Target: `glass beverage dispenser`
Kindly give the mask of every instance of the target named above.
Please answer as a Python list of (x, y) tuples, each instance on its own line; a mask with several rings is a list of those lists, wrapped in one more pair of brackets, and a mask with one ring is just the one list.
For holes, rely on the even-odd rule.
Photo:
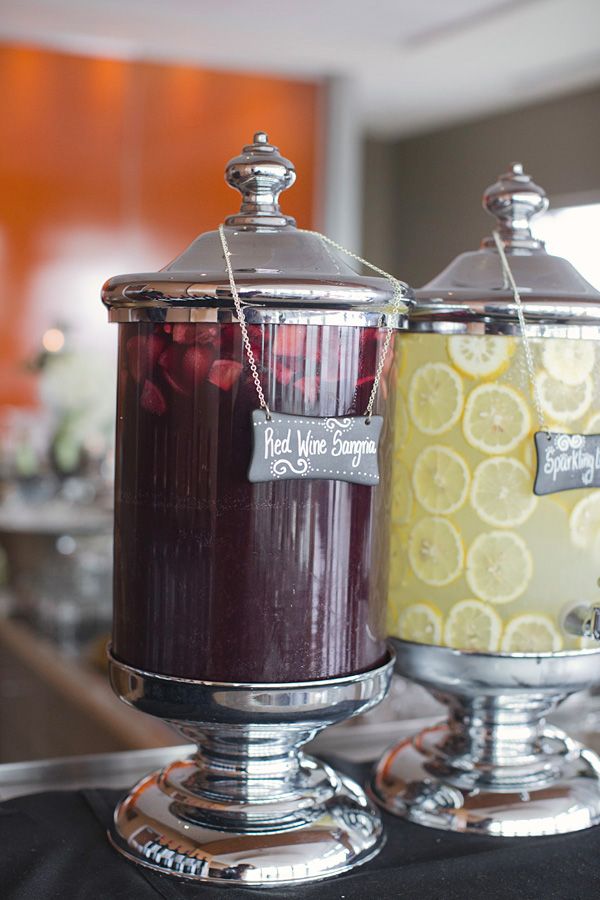
[[(168, 720), (199, 745), (198, 756), (147, 777), (117, 808), (111, 839), (125, 855), (154, 868), (201, 881), (237, 880), (254, 884), (292, 882), (335, 874), (369, 858), (379, 847), (382, 823), (358, 787), (297, 750), (322, 727), (367, 709), (382, 698), (392, 673), (385, 641), (390, 466), (392, 349), (389, 335), (403, 320), (405, 287), (390, 279), (360, 276), (344, 262), (336, 245), (319, 235), (301, 231), (279, 210), (278, 195), (295, 181), (295, 170), (261, 132), (226, 168), (226, 181), (243, 194), (242, 208), (219, 231), (202, 235), (159, 273), (119, 276), (106, 283), (102, 298), (119, 327), (114, 616), (111, 675), (114, 691), (132, 706)], [(352, 473), (347, 450), (370, 455), (383, 416), (378, 475)], [(269, 447), (283, 456), (265, 475), (251, 476), (255, 464)], [(319, 454), (331, 439), (333, 455), (323, 463)], [(370, 439), (351, 440), (356, 422)], [(287, 414), (290, 432), (276, 431)], [(309, 427), (297, 441), (296, 425)]]
[(567, 695), (600, 680), (598, 610), (600, 563), (600, 312), (600, 295), (566, 260), (550, 256), (530, 232), (529, 219), (548, 208), (545, 194), (517, 164), (484, 194), (484, 208), (497, 219), (495, 235), (484, 240), (479, 251), (462, 254), (418, 293), (407, 336), (402, 342), (403, 364), (399, 384), (393, 479), (392, 544), (388, 626), (398, 653), (397, 672), (424, 685), (450, 706), (450, 721), (389, 752), (379, 765), (374, 792), (390, 810), (432, 827), (510, 835), (546, 834), (580, 829), (600, 820), (599, 759), (544, 723), (544, 716)]

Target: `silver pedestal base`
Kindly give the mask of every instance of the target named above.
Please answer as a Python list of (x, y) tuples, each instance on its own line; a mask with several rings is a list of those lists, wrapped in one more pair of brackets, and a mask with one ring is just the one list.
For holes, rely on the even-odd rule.
[(388, 811), (422, 825), (446, 830), (506, 837), (549, 835), (577, 831), (600, 823), (600, 757), (545, 723), (545, 716), (567, 696), (600, 680), (600, 651), (531, 655), (477, 654), (395, 640), (398, 673), (421, 684), (449, 707), (449, 722), (427, 729), (386, 752), (376, 767), (371, 787), (372, 796)]
[[(351, 780), (336, 774), (331, 768), (308, 757), (302, 757), (301, 766), (309, 781), (317, 785), (312, 791), (306, 790), (302, 806), (305, 823), (286, 830), (262, 830), (255, 833), (219, 830), (202, 821), (206, 812), (210, 823), (210, 811), (172, 799), (178, 793), (170, 783), (174, 766), (143, 779), (117, 807), (110, 838), (114, 846), (129, 859), (160, 872), (206, 883), (241, 882), (248, 886), (282, 885), (310, 881), (340, 874), (371, 859), (382, 846), (382, 826), (380, 816), (367, 800), (362, 790)], [(190, 777), (196, 768), (195, 762), (175, 763), (177, 783)]]
[(551, 835), (581, 830), (600, 823), (600, 761), (596, 755), (570, 740), (560, 731), (548, 728), (544, 732), (540, 751), (554, 761), (561, 759), (559, 769), (548, 783), (495, 790), (480, 786), (470, 790), (433, 778), (440, 746), (448, 736), (446, 724), (428, 729), (387, 752), (378, 764), (373, 783), (373, 792), (378, 802), (388, 811), (420, 825), (452, 831), (508, 837)]
[(385, 696), (392, 677), (393, 659), (371, 671), (346, 678), (282, 685), (250, 685), (203, 682), (173, 678), (135, 670), (110, 656), (110, 675), (114, 691), (129, 705), (170, 722), (187, 739), (198, 744), (198, 752), (188, 760), (177, 761), (141, 780), (117, 806), (109, 836), (114, 846), (129, 859), (161, 873), (212, 884), (234, 883), (255, 886), (294, 884), (334, 876), (363, 863), (375, 855), (384, 842), (380, 815), (356, 783), (302, 753), (300, 747), (321, 729), (371, 708)]

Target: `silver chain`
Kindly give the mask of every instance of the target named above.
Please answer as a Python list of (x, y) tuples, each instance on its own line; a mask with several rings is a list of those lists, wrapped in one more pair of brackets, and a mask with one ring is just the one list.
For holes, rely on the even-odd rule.
[(506, 255), (501, 236), (498, 231), (494, 230), (493, 236), (501, 262), (504, 275), (512, 291), (516, 306), (525, 353), (527, 367), (541, 431), (546, 431), (545, 420), (537, 383), (533, 358), (530, 342), (527, 333), (521, 297)]
[[(389, 281), (393, 289), (392, 308), (394, 313), (399, 313), (405, 309), (401, 282), (390, 274), (339, 244), (330, 238), (315, 231), (299, 229), (303, 233), (310, 234), (318, 237), (326, 243), (384, 277)], [(370, 421), (386, 358), (395, 329), (392, 325), (387, 325), (384, 343), (377, 364), (374, 381), (365, 413), (367, 423)]]
[(231, 254), (226, 239), (223, 225), (221, 224), (218, 229), (223, 250), (230, 288), (241, 330), (243, 342), (246, 352), (252, 376), (256, 389), (261, 409), (265, 410), (267, 419), (271, 420), (272, 416), (264, 395), (252, 347), (249, 339), (245, 317), (235, 282), (230, 258)]
[[(271, 413), (262, 389), (253, 351), (248, 336), (244, 313), (236, 286), (230, 259), (231, 255), (224, 232), (224, 225), (219, 225), (219, 231), (231, 292), (240, 326), (244, 345), (261, 408), (265, 410), (267, 419), (271, 420)], [(391, 283), (393, 290), (392, 309), (395, 314), (405, 310), (402, 285), (398, 279), (329, 238), (316, 231), (297, 229), (301, 232), (315, 236), (384, 277)], [(364, 414), (368, 423), (371, 418), (386, 359), (395, 329), (393, 325), (387, 325), (383, 347), (379, 356), (372, 388), (367, 406)]]

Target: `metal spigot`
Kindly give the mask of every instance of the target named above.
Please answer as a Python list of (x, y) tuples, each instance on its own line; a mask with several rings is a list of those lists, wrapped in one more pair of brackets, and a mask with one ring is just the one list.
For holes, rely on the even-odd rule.
[(563, 628), (568, 634), (580, 637), (590, 638), (600, 642), (600, 607), (581, 604), (570, 610), (566, 615), (563, 624)]

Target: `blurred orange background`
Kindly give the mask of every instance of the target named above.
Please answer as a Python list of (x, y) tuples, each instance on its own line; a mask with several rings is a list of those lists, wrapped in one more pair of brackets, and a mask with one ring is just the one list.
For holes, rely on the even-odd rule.
[(300, 177), (284, 203), (286, 213), (296, 216), (300, 227), (314, 227), (319, 137), (320, 85), (312, 83), (178, 66), (92, 58), (18, 47), (0, 46), (0, 78), (5, 86), (1, 103), (3, 128), (0, 148), (0, 407), (36, 404), (35, 380), (24, 363), (38, 352), (43, 331), (56, 324), (68, 325), (83, 343), (114, 342), (98, 297), (103, 280), (121, 271), (145, 271), (161, 268), (200, 232), (213, 229), (240, 204), (223, 179), (224, 166), (260, 128), (294, 161)]

